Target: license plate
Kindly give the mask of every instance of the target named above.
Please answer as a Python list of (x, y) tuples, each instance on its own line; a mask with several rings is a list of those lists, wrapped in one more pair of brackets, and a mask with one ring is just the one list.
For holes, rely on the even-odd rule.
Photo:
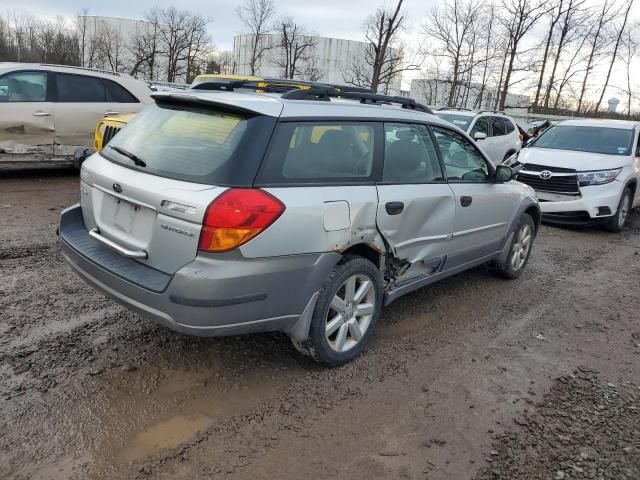
[(139, 207), (119, 198), (116, 202), (116, 206), (114, 216), (113, 225), (120, 230), (130, 234), (132, 230), (136, 213)]

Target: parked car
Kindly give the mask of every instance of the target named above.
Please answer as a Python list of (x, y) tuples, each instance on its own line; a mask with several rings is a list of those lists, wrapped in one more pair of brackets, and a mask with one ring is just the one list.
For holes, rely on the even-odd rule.
[(437, 116), (452, 123), (473, 137), (481, 148), (495, 164), (500, 164), (520, 150), (524, 140), (515, 121), (509, 116), (497, 111), (487, 111), (475, 112), (464, 109), (441, 109), (436, 111)]
[(10, 162), (70, 160), (76, 150), (92, 144), (97, 121), (108, 115), (137, 112), (152, 102), (148, 85), (125, 74), (83, 68), (42, 64), (0, 63), (0, 161)]
[(612, 232), (618, 232), (623, 229), (631, 209), (640, 205), (640, 194), (637, 187), (640, 176), (640, 148), (638, 141), (640, 122), (609, 120), (568, 120), (549, 127), (527, 147), (506, 163), (518, 171), (517, 179), (535, 189), (541, 205), (544, 220), (550, 223), (580, 226), (600, 225)]
[(59, 225), (60, 245), (65, 259), (87, 282), (129, 308), (182, 333), (213, 336), (269, 331), (287, 332), (298, 349), (323, 364), (335, 366), (349, 361), (361, 352), (374, 329), (383, 306), (412, 291), (482, 263), (491, 262), (496, 272), (507, 278), (518, 278), (527, 264), (541, 215), (533, 189), (513, 180), (510, 167), (493, 165), (469, 136), (410, 99), (354, 92), (347, 94), (328, 87), (273, 94), (197, 91), (153, 94), (157, 103), (139, 114), (99, 152), (87, 159), (81, 170), (80, 203), (62, 212)]

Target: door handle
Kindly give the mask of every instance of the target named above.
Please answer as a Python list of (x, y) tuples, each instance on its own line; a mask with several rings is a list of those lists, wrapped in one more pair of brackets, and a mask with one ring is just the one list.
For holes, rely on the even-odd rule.
[(399, 214), (403, 211), (404, 207), (404, 203), (402, 202), (389, 202), (385, 204), (385, 209), (388, 215), (395, 215)]
[(463, 207), (467, 207), (471, 205), (472, 203), (472, 197), (470, 196), (463, 196), (460, 198), (460, 202), (462, 206)]
[(52, 114), (48, 112), (42, 112), (38, 111), (33, 113), (33, 116), (40, 117), (49, 116)]
[(106, 111), (108, 112), (104, 112), (104, 117), (110, 116), (113, 115), (117, 115), (120, 113), (116, 111)]

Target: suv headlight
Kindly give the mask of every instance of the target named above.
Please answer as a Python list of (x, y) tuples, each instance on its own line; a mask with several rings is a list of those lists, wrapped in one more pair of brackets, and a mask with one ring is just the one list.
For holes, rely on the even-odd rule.
[(582, 186), (601, 185), (609, 183), (615, 180), (622, 170), (622, 168), (618, 168), (616, 169), (595, 171), (579, 172), (577, 174), (579, 185)]

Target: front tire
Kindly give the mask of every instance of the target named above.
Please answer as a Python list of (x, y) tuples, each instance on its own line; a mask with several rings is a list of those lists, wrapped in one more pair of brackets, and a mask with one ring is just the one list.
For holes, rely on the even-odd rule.
[(332, 272), (322, 286), (314, 311), (307, 340), (301, 346), (301, 351), (306, 352), (318, 363), (332, 367), (342, 365), (354, 359), (362, 352), (374, 329), (380, 315), (383, 298), (381, 274), (372, 262), (362, 257), (348, 255), (335, 266)]
[(628, 186), (623, 192), (615, 215), (614, 215), (604, 224), (604, 228), (609, 231), (615, 233), (622, 231), (626, 223), (632, 204), (632, 195), (631, 190)]
[(507, 279), (516, 279), (522, 274), (529, 260), (533, 246), (533, 242), (535, 235), (535, 224), (530, 214), (524, 213), (520, 219), (519, 223), (514, 231), (514, 235), (506, 259), (501, 263), (494, 263), (494, 269), (495, 273), (500, 276)]

